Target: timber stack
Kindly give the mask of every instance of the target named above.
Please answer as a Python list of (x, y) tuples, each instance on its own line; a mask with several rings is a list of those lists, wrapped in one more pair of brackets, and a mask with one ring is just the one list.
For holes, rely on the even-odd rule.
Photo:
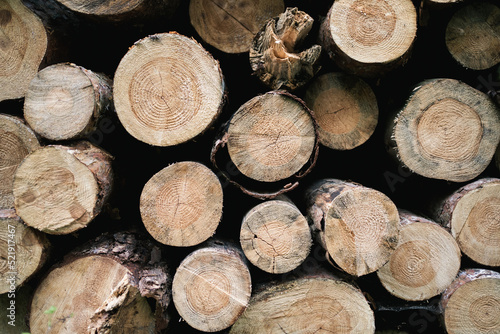
[(309, 2), (297, 0), (131, 0), (0, 0), (0, 300), (0, 333), (298, 333), (500, 333), (500, 5), (490, 0), (337, 0)]

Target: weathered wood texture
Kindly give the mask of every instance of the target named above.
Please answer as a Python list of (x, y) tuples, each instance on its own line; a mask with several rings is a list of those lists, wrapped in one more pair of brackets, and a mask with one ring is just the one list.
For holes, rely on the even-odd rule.
[(355, 276), (362, 276), (376, 271), (388, 262), (390, 257), (396, 248), (400, 237), (399, 224), (399, 215), (395, 204), (384, 194), (376, 190), (354, 183), (336, 179), (324, 179), (317, 182), (308, 189), (306, 195), (306, 201), (312, 230), (318, 241), (324, 248), (331, 259), (344, 271)]
[(434, 222), (404, 210), (399, 210), (400, 222), (400, 238), (395, 250), (387, 263), (376, 272), (383, 286), (392, 294), (402, 299), (413, 301), (427, 300), (442, 293), (451, 283), (455, 278), (460, 268), (461, 262), (461, 253), (456, 241), (446, 229)]
[(455, 238), (462, 252), (478, 263), (487, 266), (500, 266), (500, 179), (496, 178), (481, 178), (463, 186), (440, 199), (435, 201), (430, 213), (435, 220), (451, 231), (452, 236)]
[(113, 172), (111, 164), (113, 157), (106, 152), (86, 141), (81, 141), (71, 146), (53, 145), (43, 147), (28, 155), (19, 166), (14, 176), (14, 195), (16, 211), (27, 225), (50, 234), (67, 234), (85, 227), (100, 213), (111, 192), (113, 183)]
[(358, 147), (368, 140), (374, 132), (378, 122), (379, 111), (376, 97), (370, 85), (358, 77), (341, 72), (331, 72), (316, 77), (307, 88), (304, 99), (306, 103), (313, 111), (318, 123), (318, 139), (321, 144), (330, 148), (338, 150), (349, 150)]
[(175, 307), (183, 319), (194, 328), (206, 332), (214, 332), (223, 330), (231, 326), (238, 318), (248, 305), (252, 289), (251, 277), (242, 252), (234, 246), (220, 242), (211, 242), (188, 255), (180, 264), (174, 276), (172, 288), (172, 294)]
[(283, 0), (261, 0), (249, 2), (245, 0), (214, 1), (210, 0), (194, 0), (189, 2), (189, 15), (191, 24), (199, 35), (205, 42), (226, 53), (241, 53), (248, 52), (251, 46), (252, 41), (255, 35), (266, 21), (276, 16), (284, 11), (284, 4)]
[(279, 199), (264, 202), (252, 208), (243, 218), (240, 233), (240, 242), (243, 252), (250, 262), (262, 270), (270, 273), (277, 274), (289, 272), (298, 267), (305, 259), (308, 255), (312, 244), (311, 233), (306, 218), (292, 202)]
[(402, 164), (412, 171), (425, 177), (456, 182), (468, 182), (483, 172), (491, 161), (500, 140), (500, 114), (498, 106), (485, 94), (464, 83), (454, 79), (431, 79), (419, 83), (409, 96), (406, 104), (391, 121), (387, 129), (387, 140), (386, 144), (390, 153)]
[(417, 14), (413, 3), (409, 0), (394, 0), (381, 2), (376, 0), (365, 1), (349, 0), (342, 0), (334, 2), (321, 26), (319, 36), (321, 44), (327, 53), (338, 66), (344, 70), (362, 77), (375, 77), (383, 75), (403, 65), (408, 59), (416, 36), (417, 24)]
[(13, 181), (15, 172), (17, 168), (27, 155), (31, 153), (40, 147), (39, 141), (37, 136), (29, 126), (27, 126), (23, 119), (18, 117), (5, 114), (0, 114), (0, 203), (0, 209), (9, 209), (14, 208)]
[(375, 333), (375, 321), (373, 312), (362, 292), (354, 286), (329, 275), (321, 276), (308, 276), (286, 282), (277, 283), (259, 288), (257, 292), (253, 295), (247, 308), (243, 314), (232, 327), (230, 333), (236, 334), (279, 333), (313, 333), (317, 332), (352, 333)]
[(138, 41), (132, 46), (121, 60), (115, 73), (113, 84), (113, 95), (115, 108), (121, 123), (132, 136), (148, 144), (158, 146), (169, 146), (185, 142), (202, 133), (212, 124), (220, 113), (225, 101), (225, 84), (218, 62), (194, 39), (175, 33), (161, 33), (146, 37)]
[[(171, 278), (160, 248), (150, 241), (132, 233), (118, 233), (103, 235), (68, 254), (62, 262), (52, 267), (40, 283), (34, 293), (30, 311), (30, 330), (34, 334), (52, 331), (59, 333), (98, 333), (127, 332), (156, 333), (167, 327), (169, 319), (167, 308), (171, 299)], [(150, 306), (148, 299), (152, 300), (154, 307)]]
[(284, 89), (293, 91), (308, 83), (320, 69), (320, 64), (321, 46), (315, 45), (305, 49), (304, 42), (312, 28), (314, 20), (306, 13), (295, 8), (287, 8), (286, 11), (278, 16), (267, 21), (253, 39), (249, 53), (250, 63), (252, 69), (262, 82), (273, 90)]
[(38, 134), (50, 140), (65, 140), (85, 137), (96, 130), (98, 122), (112, 107), (112, 81), (105, 74), (95, 73), (80, 66), (70, 63), (61, 63), (49, 66), (41, 70), (31, 81), (24, 100), (24, 117), (32, 129)]
[(223, 197), (222, 187), (217, 177), (208, 167), (196, 162), (187, 161), (173, 164), (156, 173), (145, 185), (140, 197), (140, 209), (143, 222), (146, 228), (153, 238), (166, 245), (175, 246), (192, 246), (200, 244), (214, 234), (222, 217)]

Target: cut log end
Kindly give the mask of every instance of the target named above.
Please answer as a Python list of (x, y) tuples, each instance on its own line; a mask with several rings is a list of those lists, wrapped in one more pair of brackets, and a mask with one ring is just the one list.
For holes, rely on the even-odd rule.
[(400, 161), (411, 170), (426, 177), (457, 182), (466, 182), (480, 174), (489, 164), (493, 157), (500, 138), (500, 120), (497, 107), (486, 95), (463, 83), (452, 79), (437, 79), (422, 83), (416, 89), (395, 121), (392, 134)]
[(451, 234), (438, 224), (407, 212), (400, 212), (401, 225), (399, 242), (388, 263), (378, 270), (377, 274), (384, 287), (392, 294), (403, 299), (413, 301), (420, 301), (428, 299), (442, 293), (451, 283), (455, 278), (460, 268), (461, 260), (460, 249)]
[(376, 97), (371, 88), (366, 82), (354, 76), (341, 73), (328, 73), (316, 78), (307, 89), (305, 97), (305, 102), (313, 111), (318, 123), (318, 139), (321, 144), (333, 149), (342, 150), (350, 150), (366, 142), (374, 132), (378, 121), (378, 109)]
[(26, 156), (40, 147), (39, 142), (34, 132), (19, 118), (8, 115), (0, 114), (0, 202), (0, 209), (10, 209), (14, 208), (13, 182), (16, 169)]
[(297, 173), (310, 159), (316, 144), (316, 135), (315, 122), (306, 106), (295, 98), (276, 92), (271, 92), (258, 96), (241, 106), (231, 119), (228, 129), (228, 141), (227, 146), (230, 157), (240, 172), (246, 176), (255, 180), (266, 182), (272, 182), (285, 179)]
[(500, 21), (500, 8), (491, 3), (484, 2), (472, 3), (468, 5), (456, 12), (448, 23), (445, 36), (445, 40), (448, 50), (455, 60), (465, 67), (475, 70), (482, 70), (490, 68), (494, 66), (500, 62)]
[[(117, 233), (113, 235), (104, 234), (68, 254), (61, 263), (56, 264), (41, 281), (33, 295), (30, 314), (31, 333), (44, 333), (48, 330), (60, 333), (107, 333), (125, 331), (156, 334), (165, 328), (168, 321), (165, 317), (167, 308), (170, 301), (171, 282), (166, 265), (160, 261), (161, 251), (147, 239), (128, 233)], [(151, 301), (155, 304), (156, 311), (150, 305)]]
[(355, 74), (362, 76), (368, 76), (380, 75), (406, 62), (416, 35), (417, 21), (416, 9), (411, 1), (407, 0), (375, 1), (343, 0), (334, 2), (320, 30), (322, 46), (339, 66)]
[(174, 305), (181, 316), (192, 328), (207, 332), (216, 332), (230, 327), (247, 307), (251, 292), (251, 279), (249, 270), (243, 261), (243, 255), (234, 248), (227, 246), (208, 246), (193, 252), (185, 258), (179, 266), (173, 279), (172, 292)]
[(258, 205), (250, 210), (243, 219), (240, 234), (240, 241), (243, 251), (250, 262), (259, 268), (267, 272), (276, 274), (289, 272), (294, 269), (302, 263), (308, 255), (312, 244), (311, 236), (307, 220), (293, 204), (280, 200), (272, 200)]
[(157, 146), (171, 146), (190, 140), (206, 130), (220, 113), (225, 100), (225, 89), (223, 77), (218, 63), (203, 47), (194, 40), (176, 33), (164, 33), (150, 36), (138, 41), (134, 45), (121, 60), (115, 73), (113, 92), (116, 111), (121, 122), (127, 131), (135, 138), (149, 144)]
[(152, 177), (145, 185), (141, 195), (140, 204), (140, 209), (143, 222), (147, 230), (157, 241), (170, 246), (191, 246), (199, 244), (206, 240), (214, 234), (222, 215), (223, 197), (222, 187), (218, 178), (210, 169), (197, 162), (178, 162), (163, 169)]
[(500, 179), (490, 178), (486, 178), (478, 180), (463, 187), (446, 199), (443, 210), (452, 212), (446, 212), (443, 216), (451, 217), (442, 223), (449, 226), (452, 234), (455, 238), (460, 248), (465, 254), (478, 263), (489, 266), (500, 266)]
[(8, 99), (15, 99), (24, 97), (28, 88), (29, 83), (36, 75), (47, 50), (47, 34), (44, 26), (41, 20), (36, 15), (23, 5), (22, 0), (8, 0), (0, 2), (0, 30), (2, 33), (0, 37), (0, 49), (2, 53), (2, 61), (0, 65), (0, 101)]
[(317, 238), (332, 259), (341, 269), (354, 276), (362, 276), (376, 271), (388, 262), (397, 245), (399, 238), (399, 216), (397, 208), (391, 200), (384, 194), (375, 190), (352, 183), (336, 180), (327, 179), (317, 185), (313, 185), (308, 194), (309, 212), (313, 225), (313, 229), (317, 234)]
[(328, 277), (306, 277), (289, 282), (276, 284), (271, 287), (266, 288), (252, 296), (249, 306), (232, 327), (230, 333), (239, 334), (276, 333), (318, 333), (322, 332), (343, 333), (375, 333), (375, 321), (373, 312), (363, 294), (350, 284)]
[(209, 44), (226, 53), (241, 53), (249, 51), (252, 41), (255, 35), (267, 20), (276, 16), (285, 10), (283, 0), (261, 0), (249, 2), (245, 0), (216, 1), (202, 0), (192, 0), (189, 5), (189, 14), (191, 23), (203, 40)]
[(463, 333), (466, 328), (468, 332), (481, 333), (495, 333), (500, 331), (500, 274), (491, 270), (479, 269), (469, 269), (460, 272), (456, 279), (443, 294), (441, 300), (441, 305), (444, 316), (444, 322), (447, 333), (454, 334)]
[(259, 32), (255, 35), (249, 52), (250, 62), (252, 69), (262, 82), (272, 89), (283, 89), (294, 90), (306, 84), (320, 69), (319, 61), (321, 53), (321, 46), (315, 45), (303, 51), (300, 51), (301, 45), (311, 29), (314, 21), (308, 14), (295, 8), (288, 8), (285, 12), (274, 18), (267, 21)]
[(50, 245), (45, 235), (27, 226), (13, 213), (9, 215), (7, 210), (0, 210), (0, 244), (2, 244), (0, 252), (1, 263), (0, 268), (0, 294), (7, 293), (14, 293), (17, 288), (21, 286), (44, 265)]
[(51, 140), (66, 140), (85, 136), (95, 130), (100, 116), (110, 107), (112, 95), (111, 88), (111, 80), (103, 75), (92, 72), (74, 64), (66, 63), (49, 66), (41, 70), (31, 82), (25, 97), (24, 108), (24, 116), (29, 125), (40, 135)]
[(67, 234), (83, 228), (96, 217), (110, 193), (112, 180), (111, 161), (111, 156), (88, 143), (81, 146), (69, 147), (56, 145), (40, 148), (26, 157), (17, 170), (14, 177), (14, 193), (16, 211), (26, 224), (37, 229), (50, 234)]

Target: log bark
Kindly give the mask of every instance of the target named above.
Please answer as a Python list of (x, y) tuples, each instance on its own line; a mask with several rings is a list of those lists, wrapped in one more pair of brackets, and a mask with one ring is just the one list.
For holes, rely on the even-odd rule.
[(180, 2), (179, 0), (163, 0), (161, 1), (153, 0), (93, 0), (89, 1), (85, 0), (56, 0), (61, 4), (71, 10), (80, 14), (86, 15), (98, 20), (115, 22), (137, 20), (146, 20), (159, 17), (170, 18), (173, 16)]
[[(168, 321), (167, 309), (171, 296), (171, 279), (166, 265), (161, 259), (161, 250), (150, 241), (132, 233), (117, 233), (103, 235), (67, 255), (63, 261), (52, 268), (38, 286), (33, 296), (30, 311), (30, 322), (31, 334), (50, 332), (62, 333), (157, 333), (166, 328)], [(155, 309), (150, 306), (148, 299), (154, 301)]]
[(232, 117), (227, 128), (227, 148), (231, 159), (241, 173), (252, 179), (263, 182), (273, 182), (282, 180), (292, 176), (301, 170), (313, 156), (316, 143), (316, 135), (315, 122), (308, 108), (294, 96), (284, 94), (279, 91), (273, 91), (262, 95), (256, 96), (241, 106)]
[(444, 322), (447, 333), (452, 334), (463, 333), (467, 332), (472, 333), (496, 333), (500, 331), (500, 274), (494, 271), (485, 269), (467, 269), (461, 271), (458, 276), (450, 286), (445, 291), (442, 296), (440, 305), (443, 313)]
[(321, 46), (315, 45), (301, 51), (304, 41), (308, 35), (313, 25), (314, 19), (303, 11), (300, 11), (296, 8), (287, 8), (286, 11), (278, 16), (267, 21), (253, 39), (249, 52), (250, 64), (255, 75), (267, 86), (274, 90), (285, 89), (292, 91), (304, 86), (320, 69), (320, 64)]
[(399, 216), (396, 206), (386, 195), (376, 190), (355, 183), (334, 179), (323, 179), (312, 185), (306, 192), (306, 202), (312, 231), (317, 240), (326, 251), (328, 256), (343, 270), (351, 275), (360, 276), (376, 271), (388, 262), (399, 241)]
[(376, 0), (365, 1), (351, 0), (335, 1), (320, 28), (319, 36), (321, 45), (333, 61), (342, 69), (356, 75), (363, 77), (370, 77), (381, 76), (405, 64), (410, 55), (412, 46), (416, 37), (417, 19), (416, 9), (410, 0), (394, 0), (381, 2)]
[(213, 235), (222, 217), (223, 197), (222, 187), (218, 178), (210, 169), (198, 162), (186, 161), (172, 164), (155, 174), (146, 184), (143, 189), (140, 200), (140, 211), (144, 225), (153, 238), (166, 245), (187, 247), (197, 245), (203, 242)]
[(247, 309), (232, 327), (230, 333), (239, 334), (278, 333), (318, 333), (322, 332), (341, 333), (375, 333), (375, 321), (373, 312), (362, 292), (351, 284), (328, 275), (316, 276), (310, 275), (290, 281), (272, 284), (262, 288), (253, 294)]
[(487, 95), (458, 80), (450, 79), (433, 79), (421, 82), (413, 91), (406, 104), (391, 121), (387, 129), (386, 145), (389, 151), (400, 163), (419, 175), (429, 178), (458, 182), (468, 182), (483, 172), (491, 161), (500, 139), (500, 126), (499, 109)]
[(30, 127), (26, 125), (22, 119), (11, 115), (0, 114), (0, 202), (0, 209), (14, 209), (13, 180), (16, 169), (26, 156), (40, 147), (38, 139), (36, 135)]
[(42, 69), (30, 83), (24, 102), (24, 117), (33, 130), (41, 136), (51, 140), (65, 140), (85, 137), (96, 130), (97, 124), (106, 111), (112, 109), (112, 82), (106, 75), (93, 72), (82, 67), (71, 63), (60, 63)]
[(264, 202), (252, 208), (243, 218), (240, 233), (240, 243), (243, 251), (248, 260), (263, 271), (274, 274), (279, 274), (289, 272), (295, 269), (305, 260), (309, 253), (312, 245), (311, 235), (307, 220), (293, 203), (277, 199)]
[(0, 64), (0, 101), (11, 99), (16, 99), (24, 97), (31, 79), (34, 78), (38, 71), (47, 50), (47, 33), (41, 20), (19, 0), (5, 0), (0, 3), (0, 49), (2, 52), (2, 60)]
[(156, 146), (170, 146), (185, 142), (202, 133), (210, 126), (220, 113), (225, 101), (225, 86), (219, 63), (199, 44), (195, 40), (176, 33), (163, 33), (149, 36), (136, 42), (121, 60), (115, 73), (113, 90), (114, 104), (121, 123), (132, 136), (141, 141)]
[(41, 148), (27, 156), (17, 169), (14, 178), (14, 188), (15, 208), (17, 213), (27, 225), (50, 234), (67, 234), (85, 227), (98, 215), (111, 192), (113, 177), (111, 162), (113, 157), (101, 149), (85, 141), (81, 141), (71, 146), (52, 145)]
[(456, 241), (446, 229), (432, 221), (404, 210), (399, 210), (400, 222), (400, 236), (398, 244), (387, 263), (376, 272), (382, 284), (390, 293), (399, 298), (411, 301), (422, 301), (441, 294), (451, 283), (458, 273), (461, 263), (461, 253)]
[(327, 147), (338, 150), (349, 150), (361, 145), (369, 139), (377, 126), (379, 113), (376, 96), (370, 86), (362, 79), (349, 74), (332, 72), (316, 77), (307, 88), (304, 99), (307, 105), (313, 110), (318, 123), (318, 138), (320, 143)]
[(500, 8), (492, 3), (483, 2), (471, 3), (458, 10), (452, 17), (447, 26), (445, 36), (446, 47), (454, 59), (463, 66), (475, 70), (484, 70), (493, 67), (500, 62)]
[(175, 273), (172, 286), (172, 296), (175, 307), (180, 315), (191, 327), (204, 332), (215, 332), (223, 330), (231, 326), (246, 308), (252, 291), (251, 278), (243, 253), (238, 249), (230, 244), (219, 242), (211, 242), (188, 255), (181, 263)]
[(452, 235), (456, 240), (462, 252), (476, 262), (483, 265), (490, 266), (500, 266), (500, 179), (496, 178), (481, 178), (463, 186), (436, 202), (430, 214), (435, 220), (450, 230)]
[(0, 269), (0, 294), (6, 293), (15, 295), (16, 289), (23, 285), (36, 273), (42, 268), (46, 261), (50, 247), (50, 243), (45, 235), (36, 230), (25, 225), (19, 217), (15, 214), (14, 210), (6, 209), (0, 211), (0, 242), (1, 246), (0, 251), (2, 262)]
[(217, 1), (201, 0), (192, 0), (189, 5), (189, 12), (190, 22), (200, 36), (205, 42), (226, 53), (241, 53), (248, 52), (254, 37), (267, 20), (272, 18), (283, 12), (285, 9), (283, 0), (262, 0), (250, 2), (243, 0)]

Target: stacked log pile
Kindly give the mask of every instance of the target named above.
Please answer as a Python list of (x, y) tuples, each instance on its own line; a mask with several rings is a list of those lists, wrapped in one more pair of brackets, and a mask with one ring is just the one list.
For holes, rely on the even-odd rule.
[(500, 6), (492, 1), (395, 0), (269, 1), (174, 0), (94, 1), (66, 0), (2, 0), (0, 4), (0, 333), (9, 333), (345, 333), (500, 333)]

